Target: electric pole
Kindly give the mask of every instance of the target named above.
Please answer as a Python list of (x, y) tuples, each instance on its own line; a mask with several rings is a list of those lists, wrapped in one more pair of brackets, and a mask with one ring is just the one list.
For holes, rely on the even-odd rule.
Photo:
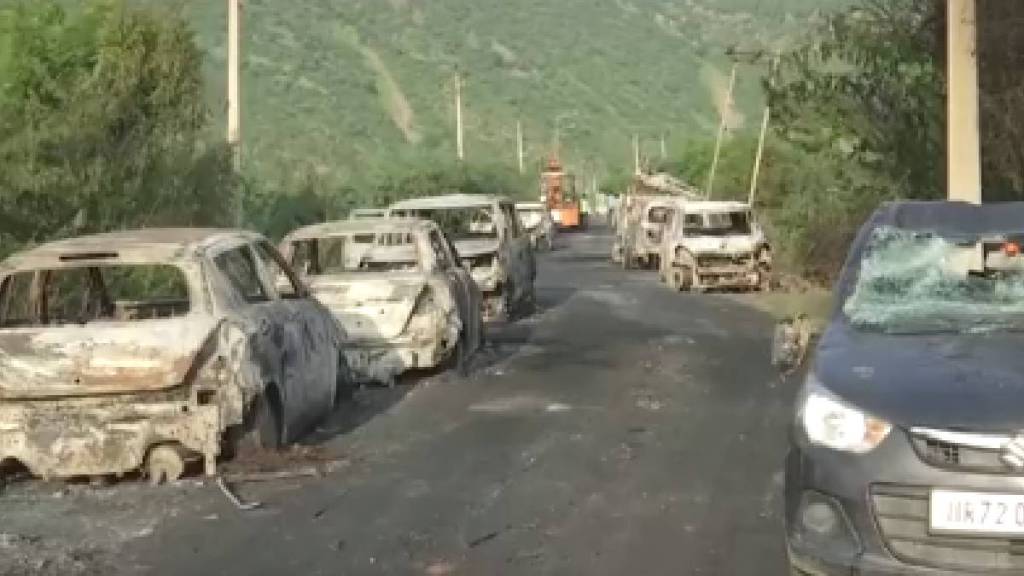
[(516, 125), (517, 155), (519, 174), (525, 174), (525, 165), (524, 148), (522, 124), (521, 120), (517, 120)]
[(457, 142), (457, 156), (459, 161), (465, 160), (463, 127), (462, 104), (462, 80), (460, 75), (457, 71), (455, 74), (455, 94)]
[(664, 133), (662, 133), (660, 139), (660, 156), (662, 160), (666, 160), (667, 156), (666, 138)]
[(227, 0), (228, 18), (228, 59), (227, 82), (227, 130), (226, 139), (231, 157), (232, 170), (237, 180), (234, 213), (235, 226), (241, 227), (244, 219), (244, 191), (240, 180), (241, 168), (241, 133), (240, 68), (241, 28), (240, 0)]
[(755, 198), (763, 155), (767, 133), (770, 120), (770, 107), (765, 107), (758, 146), (751, 180), (748, 204), (753, 207)]
[(979, 116), (979, 82), (977, 52), (977, 11), (976, 0), (947, 0), (947, 72), (948, 90), (947, 113), (947, 199), (978, 203), (982, 203)]
[(725, 101), (722, 106), (720, 123), (716, 141), (712, 163), (709, 173), (706, 195), (708, 199), (712, 198), (715, 175), (721, 150), (721, 147), (727, 125), (728, 114), (732, 107), (733, 95), (737, 72), (737, 64), (734, 63), (731, 70), (730, 79)]

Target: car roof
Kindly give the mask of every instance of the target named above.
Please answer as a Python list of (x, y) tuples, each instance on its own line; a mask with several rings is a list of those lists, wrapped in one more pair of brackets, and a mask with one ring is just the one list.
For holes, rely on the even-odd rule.
[(515, 208), (520, 209), (545, 209), (545, 204), (541, 202), (518, 202), (515, 204)]
[[(240, 230), (203, 228), (149, 228), (96, 234), (53, 241), (13, 254), (0, 264), (3, 269), (36, 268), (55, 265), (66, 265), (66, 257), (73, 256), (104, 255), (97, 260), (129, 262), (164, 263), (184, 258), (189, 254), (194, 254), (218, 243), (229, 241), (251, 241), (263, 239), (258, 233)], [(78, 261), (91, 260), (87, 257), (74, 259)]]
[(370, 218), (358, 220), (340, 220), (302, 227), (286, 235), (285, 241), (290, 241), (353, 234), (361, 234), (395, 232), (428, 232), (437, 226), (431, 220), (417, 218)]
[(396, 202), (389, 209), (418, 209), (423, 210), (453, 208), (480, 207), (489, 206), (497, 202), (507, 201), (505, 197), (491, 195), (475, 194), (451, 194), (412, 199)]
[(734, 201), (710, 201), (703, 200), (699, 201), (686, 201), (682, 202), (687, 211), (704, 212), (720, 212), (750, 210), (750, 205), (742, 202)]

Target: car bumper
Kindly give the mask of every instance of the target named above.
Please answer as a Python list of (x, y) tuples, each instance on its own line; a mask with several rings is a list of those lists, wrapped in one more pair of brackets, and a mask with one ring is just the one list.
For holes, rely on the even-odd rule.
[(761, 275), (759, 271), (749, 266), (719, 266), (717, 267), (704, 267), (698, 268), (697, 273), (700, 279), (701, 285), (710, 288), (757, 288), (761, 282)]
[[(845, 454), (795, 441), (787, 458), (785, 492), (785, 522), (790, 558), (797, 574), (829, 575), (842, 574), (889, 575), (1024, 574), (1024, 553), (1019, 552), (1014, 540), (991, 538), (958, 538), (931, 535), (928, 526), (928, 494), (931, 489), (942, 488), (982, 492), (1024, 494), (1024, 477), (993, 473), (974, 473), (940, 468), (926, 463), (919, 457), (906, 431), (895, 428), (888, 438), (871, 453), (863, 455)], [(836, 518), (835, 529), (823, 532), (817, 516), (807, 514), (812, 504), (825, 504)]]
[(141, 468), (149, 449), (154, 445), (175, 442), (204, 456), (208, 473), (213, 473), (213, 467), (220, 448), (221, 431), (219, 411), (217, 405), (198, 405), (187, 400), (162, 402), (124, 401), (114, 397), (29, 402), (13, 402), (0, 405), (0, 462), (10, 459), (20, 462), (34, 475), (46, 478), (64, 478), (78, 476), (119, 475)]
[(365, 344), (355, 343), (344, 351), (350, 369), (359, 381), (367, 382), (389, 382), (398, 375), (409, 370), (436, 367), (449, 356), (452, 346), (445, 345), (445, 339), (440, 337), (436, 339), (419, 341), (407, 340), (394, 342)]

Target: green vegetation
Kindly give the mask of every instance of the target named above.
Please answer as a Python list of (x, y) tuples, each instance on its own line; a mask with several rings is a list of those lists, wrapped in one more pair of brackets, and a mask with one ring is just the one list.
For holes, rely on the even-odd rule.
[(115, 2), (94, 3), (86, 10), (68, 12), (52, 2), (41, 0), (0, 11), (0, 178), (0, 254), (20, 244), (56, 236), (128, 226), (171, 224), (217, 224), (230, 218), (234, 182), (223, 149), (202, 143), (207, 116), (203, 104), (200, 55), (186, 22), (168, 12), (130, 10)]

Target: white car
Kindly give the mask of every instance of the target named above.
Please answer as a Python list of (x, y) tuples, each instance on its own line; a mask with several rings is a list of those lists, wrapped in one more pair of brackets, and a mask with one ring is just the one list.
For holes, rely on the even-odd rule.
[(521, 202), (515, 204), (515, 208), (524, 229), (529, 233), (532, 247), (538, 251), (550, 251), (553, 247), (554, 238), (557, 233), (557, 227), (552, 218), (551, 212), (543, 202)]
[(714, 201), (681, 202), (665, 230), (661, 250), (660, 276), (672, 289), (700, 291), (716, 288), (769, 289), (771, 285), (772, 251), (762, 229), (757, 223), (749, 205), (738, 202)]
[(484, 320), (510, 319), (516, 312), (531, 306), (534, 299), (535, 261), (528, 234), (522, 227), (512, 202), (502, 197), (483, 195), (458, 194), (407, 200), (391, 205), (389, 216), (425, 218), (436, 222), (455, 248), (463, 264), (469, 268), (472, 276), (484, 294)]
[(341, 221), (305, 227), (291, 233), (282, 242), (281, 251), (321, 302), (332, 311), (347, 335), (345, 353), (349, 367), (359, 380), (388, 383), (401, 373), (411, 369), (436, 367), (450, 359), (463, 371), (470, 357), (482, 344), (481, 294), (467, 270), (462, 267), (445, 237), (434, 222), (414, 219), (377, 219), (361, 221)]

